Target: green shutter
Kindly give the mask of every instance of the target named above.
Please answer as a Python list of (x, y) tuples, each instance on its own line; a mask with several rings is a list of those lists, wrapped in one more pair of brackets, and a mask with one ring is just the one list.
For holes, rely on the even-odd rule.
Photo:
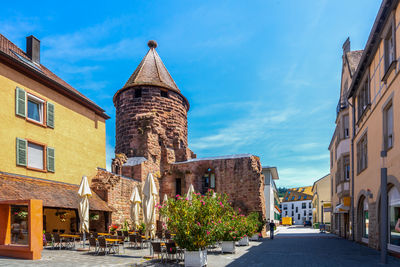
[(50, 172), (55, 172), (55, 149), (53, 148), (47, 147), (47, 170)]
[(51, 128), (54, 128), (54, 104), (53, 104), (49, 102), (47, 102), (47, 126)]
[(26, 92), (22, 89), (18, 87), (16, 87), (16, 114), (20, 116), (25, 117), (26, 115)]
[(27, 166), (27, 141), (23, 139), (17, 138), (16, 141), (16, 161), (17, 165), (23, 166)]

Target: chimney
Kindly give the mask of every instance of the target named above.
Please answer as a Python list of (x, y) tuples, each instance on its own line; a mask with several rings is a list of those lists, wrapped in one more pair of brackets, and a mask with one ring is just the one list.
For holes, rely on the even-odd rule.
[(347, 54), (345, 53), (350, 52), (351, 47), (350, 46), (350, 41), (349, 37), (348, 37), (345, 42), (344, 42), (342, 47), (343, 51), (343, 54)]
[(35, 37), (32, 35), (27, 37), (26, 38), (26, 53), (29, 58), (35, 63), (40, 64), (40, 40)]

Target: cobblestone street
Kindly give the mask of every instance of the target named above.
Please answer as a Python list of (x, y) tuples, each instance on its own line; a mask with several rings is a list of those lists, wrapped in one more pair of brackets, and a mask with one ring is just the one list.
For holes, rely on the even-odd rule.
[[(379, 262), (380, 257), (379, 252), (362, 245), (342, 239), (330, 234), (320, 234), (318, 230), (296, 226), (291, 227), (279, 227), (279, 231), (274, 240), (265, 239), (261, 242), (251, 242), (250, 247), (236, 247), (236, 254), (220, 254), (220, 249), (208, 252), (208, 267), (233, 266), (319, 266), (382, 266)], [(42, 259), (37, 261), (29, 261), (12, 259), (0, 257), (0, 266), (91, 266), (182, 266), (183, 262), (176, 264), (161, 264), (156, 260), (146, 260), (142, 257), (149, 253), (148, 249), (140, 250), (126, 249), (124, 255), (95, 256), (82, 252), (72, 251), (44, 250)], [(388, 266), (400, 266), (400, 260), (389, 256)]]

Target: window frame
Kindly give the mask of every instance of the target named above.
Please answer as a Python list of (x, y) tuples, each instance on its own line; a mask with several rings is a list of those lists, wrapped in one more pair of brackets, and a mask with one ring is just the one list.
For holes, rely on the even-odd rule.
[(358, 91), (356, 95), (357, 103), (357, 108), (356, 106), (357, 114), (357, 124), (361, 120), (366, 112), (370, 106), (370, 78), (369, 71), (367, 71), (367, 72), (361, 83), (362, 84)]
[[(394, 12), (392, 12), (389, 17), (388, 21), (384, 28), (382, 32), (381, 38), (383, 39), (384, 61), (384, 74), (382, 80), (386, 83), (387, 79), (392, 71), (392, 70), (396, 68), (397, 63), (396, 46), (396, 29), (395, 16)], [(391, 44), (392, 51), (389, 51), (390, 47), (388, 46)], [(390, 54), (391, 56), (393, 58), (390, 58)], [(392, 40), (392, 42), (389, 41)]]
[(361, 137), (359, 139), (356, 146), (357, 158), (357, 174), (359, 174), (363, 171), (368, 168), (368, 140), (367, 131), (365, 131)]
[[(26, 113), (25, 120), (32, 123), (45, 127), (47, 127), (47, 101), (33, 93), (26, 91), (26, 104), (25, 102), (26, 108)], [(29, 117), (29, 111), (28, 107), (29, 107), (28, 103), (31, 98), (31, 102), (33, 102), (39, 104), (41, 109), (41, 121), (38, 121)]]
[[(393, 148), (394, 144), (394, 132), (393, 134), (394, 128), (394, 121), (393, 102), (391, 98), (385, 105), (383, 109), (383, 146), (385, 151), (388, 151)], [(389, 109), (391, 109), (391, 135), (389, 134), (388, 129), (388, 122), (389, 124), (388, 116), (389, 118), (388, 113)], [(391, 144), (389, 147), (389, 135), (391, 138)]]
[[(47, 172), (47, 145), (30, 139), (25, 139), (27, 142), (27, 147), (26, 152), (27, 156), (26, 157), (27, 159), (26, 169), (31, 170), (48, 173)], [(43, 169), (35, 168), (36, 167), (31, 167), (28, 165), (29, 159), (29, 148), (28, 150), (29, 143), (39, 146), (43, 147)]]

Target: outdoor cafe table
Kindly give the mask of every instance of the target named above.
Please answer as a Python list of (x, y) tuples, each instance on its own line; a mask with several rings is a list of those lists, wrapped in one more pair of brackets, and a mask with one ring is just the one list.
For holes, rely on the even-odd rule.
[(112, 234), (109, 233), (98, 233), (98, 235), (103, 236), (107, 236)]
[(75, 243), (76, 239), (80, 239), (80, 235), (64, 234), (60, 234), (60, 237), (65, 238), (72, 238), (73, 240), (73, 245), (71, 244), (70, 248), (71, 248), (75, 247)]

